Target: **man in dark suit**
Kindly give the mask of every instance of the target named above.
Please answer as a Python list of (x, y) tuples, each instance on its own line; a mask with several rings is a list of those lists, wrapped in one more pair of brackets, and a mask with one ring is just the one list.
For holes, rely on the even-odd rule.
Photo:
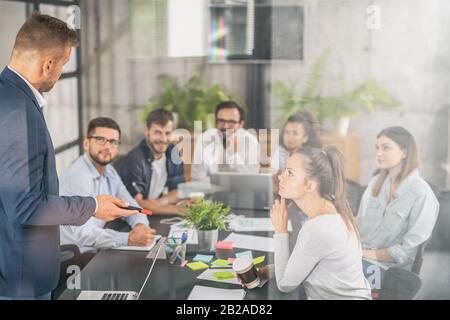
[(58, 183), (53, 146), (42, 111), (46, 101), (41, 93), (50, 91), (62, 73), (62, 69), (69, 59), (72, 47), (76, 44), (76, 33), (63, 22), (50, 16), (35, 13), (24, 24), (17, 35), (10, 63), (0, 75), (0, 299), (49, 299), (51, 291), (56, 287), (59, 276), (59, 225), (82, 225), (93, 216), (108, 221), (124, 216), (128, 216), (138, 213), (119, 208), (129, 205), (124, 201), (111, 196), (87, 197), (58, 197)]

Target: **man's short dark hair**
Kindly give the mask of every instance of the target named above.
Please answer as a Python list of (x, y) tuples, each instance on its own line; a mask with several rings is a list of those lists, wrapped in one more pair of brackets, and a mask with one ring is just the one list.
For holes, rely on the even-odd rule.
[(220, 110), (225, 109), (236, 109), (238, 110), (240, 115), (240, 120), (238, 121), (245, 121), (245, 115), (246, 117), (245, 110), (241, 107), (234, 101), (223, 101), (218, 104), (216, 108), (215, 115), (215, 116), (217, 120), (217, 116)]
[(117, 123), (117, 122), (110, 118), (104, 117), (100, 117), (94, 119), (89, 122), (87, 133), (87, 137), (90, 137), (94, 132), (96, 128), (100, 127), (113, 129), (118, 131), (119, 134), (119, 138), (121, 135), (121, 131), (120, 127)]
[(77, 46), (77, 35), (76, 31), (68, 27), (67, 23), (61, 20), (35, 11), (22, 26), (17, 34), (14, 46), (14, 49), (23, 50), (40, 50), (59, 47), (62, 48), (69, 46)]
[(171, 112), (161, 108), (151, 111), (148, 115), (146, 121), (147, 128), (151, 127), (153, 123), (155, 123), (161, 126), (166, 126), (169, 121), (173, 121), (173, 115)]

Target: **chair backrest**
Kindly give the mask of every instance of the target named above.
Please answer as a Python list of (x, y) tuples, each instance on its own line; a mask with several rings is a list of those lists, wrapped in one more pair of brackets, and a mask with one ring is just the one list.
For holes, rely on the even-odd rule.
[(347, 192), (346, 196), (353, 214), (355, 216), (357, 216), (361, 199), (365, 189), (365, 187), (356, 182), (350, 180), (346, 180), (346, 186)]
[(413, 265), (411, 270), (413, 273), (420, 274), (420, 272), (423, 262), (423, 255), (426, 248), (431, 239), (431, 236), (430, 239), (429, 239), (420, 245), (416, 254), (415, 261), (414, 259)]
[(381, 300), (413, 300), (416, 296), (421, 287), (422, 283), (420, 277), (416, 274), (405, 269), (398, 267), (390, 267), (386, 272), (382, 281), (381, 290), (379, 298)]

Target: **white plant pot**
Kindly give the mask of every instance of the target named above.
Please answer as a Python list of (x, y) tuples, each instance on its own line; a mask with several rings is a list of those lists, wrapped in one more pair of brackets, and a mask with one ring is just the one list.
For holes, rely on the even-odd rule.
[(215, 246), (218, 240), (218, 229), (214, 230), (209, 230), (207, 231), (197, 230), (198, 238), (198, 251), (201, 252), (210, 252), (215, 251)]
[(349, 128), (350, 122), (350, 117), (346, 116), (348, 117), (343, 117), (338, 120), (337, 127), (337, 132), (340, 136), (344, 137), (347, 136)]

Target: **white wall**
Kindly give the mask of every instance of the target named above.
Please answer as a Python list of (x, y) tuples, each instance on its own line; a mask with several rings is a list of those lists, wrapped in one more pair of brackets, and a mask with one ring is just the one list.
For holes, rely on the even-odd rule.
[(0, 1), (0, 41), (1, 45), (0, 54), (0, 67), (2, 68), (8, 64), (15, 39), (17, 33), (26, 18), (25, 3), (18, 3), (7, 1)]

